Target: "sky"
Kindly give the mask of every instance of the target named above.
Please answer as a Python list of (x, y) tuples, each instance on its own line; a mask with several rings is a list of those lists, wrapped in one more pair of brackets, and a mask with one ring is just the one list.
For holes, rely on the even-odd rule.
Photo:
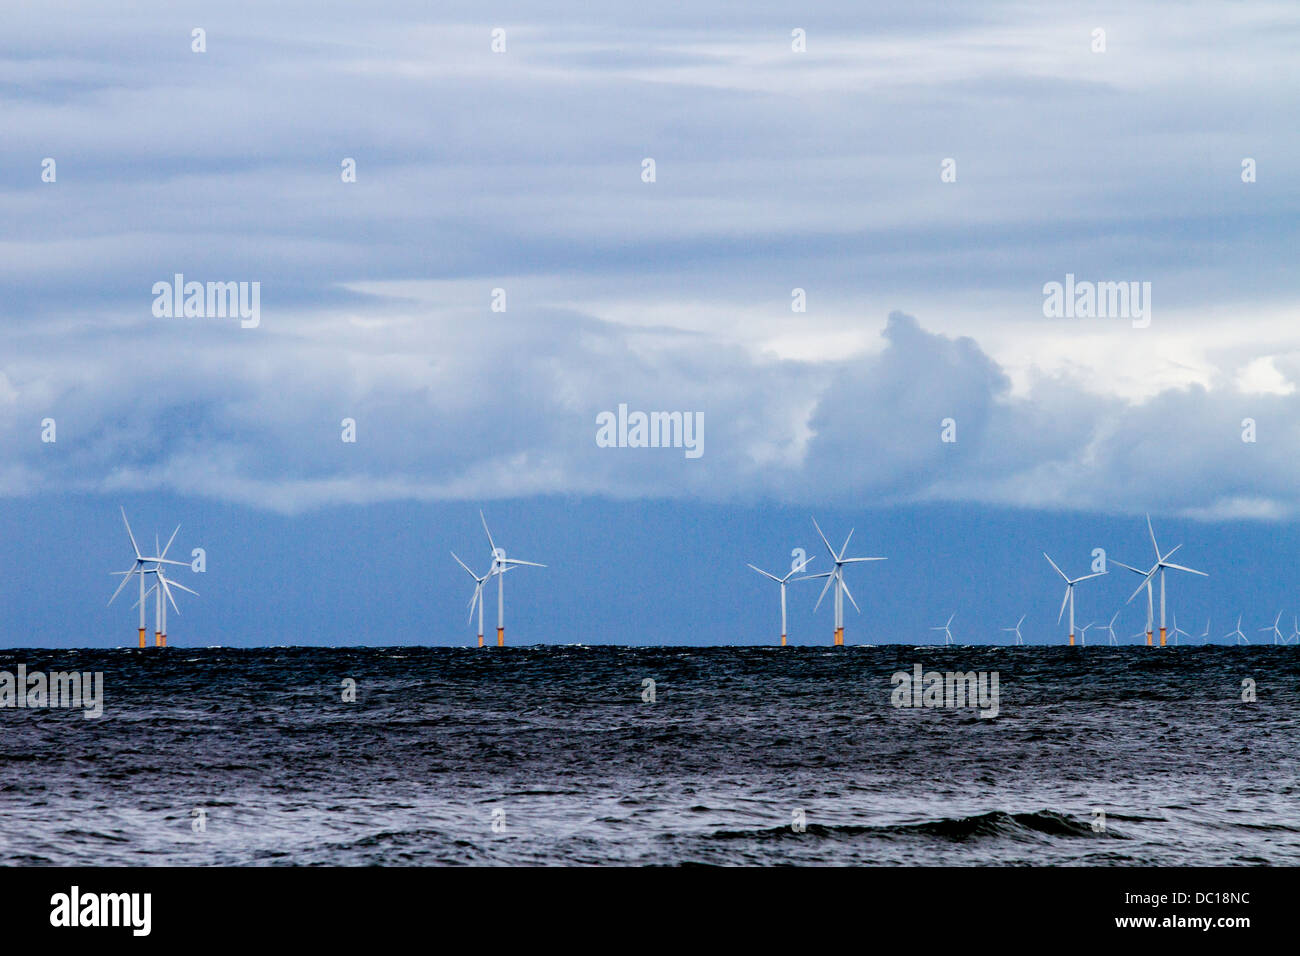
[[(776, 589), (745, 564), (785, 572), (797, 547), (827, 563), (812, 515), (836, 544), (890, 560), (851, 569), (847, 642), (930, 642), (950, 613), (957, 641), (996, 642), (1023, 613), (1027, 642), (1062, 643), (1059, 581), (1041, 553), (1082, 575), (1099, 547), (1118, 560), (1150, 566), (1149, 513), (1164, 547), (1211, 577), (1170, 579), (1170, 608), (1217, 637), (1300, 613), (1295, 587), (1300, 431), (1297, 217), (1300, 11), (1291, 3), (1167, 4), (701, 3), (679, 8), (563, 3), (122, 3), (53, 3), (6, 12), (0, 62), (0, 642), (21, 646), (114, 646), (135, 641), (133, 601), (106, 602), (132, 555), (119, 507), (144, 543), (181, 525), (176, 554), (205, 549), (207, 571), (190, 573), (168, 636), (178, 644), (470, 644), (470, 581), (447, 552), (487, 569), (480, 507), (508, 554), (548, 564), (507, 577), (507, 639), (524, 643), (771, 643), (779, 629)], [(596, 418), (623, 406), (702, 419), (698, 458), (679, 448), (601, 447)], [(258, 318), (157, 316), (155, 282), (259, 282)], [(1146, 318), (1047, 316), (1045, 285), (1067, 278), (1148, 288)], [(1121, 640), (1145, 624), (1133, 574), (1116, 569), (1078, 589), (1079, 623), (1119, 613)], [(830, 599), (814, 614), (817, 583), (791, 586), (791, 641), (830, 643)]]

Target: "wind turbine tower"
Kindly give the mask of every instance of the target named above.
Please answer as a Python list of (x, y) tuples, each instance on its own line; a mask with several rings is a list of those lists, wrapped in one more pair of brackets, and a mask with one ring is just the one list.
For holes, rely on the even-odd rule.
[(1068, 604), (1069, 610), (1069, 646), (1075, 646), (1074, 588), (1081, 582), (1107, 574), (1107, 571), (1098, 572), (1070, 579), (1044, 551), (1044, 556), (1057, 573), (1066, 582), (1066, 588), (1061, 608), (1058, 614), (1058, 625)]
[(1225, 636), (1225, 639), (1229, 637), (1236, 637), (1236, 645), (1249, 644), (1248, 640), (1241, 629), (1241, 616), (1239, 616), (1236, 629)]
[(1176, 612), (1172, 614), (1173, 620), (1173, 632), (1175, 645), (1180, 645), (1179, 635), (1186, 636), (1190, 638), (1192, 635), (1179, 627), (1177, 623)]
[(1259, 629), (1260, 632), (1272, 632), (1274, 645), (1286, 642), (1279, 627), (1280, 619), (1282, 611), (1279, 611), (1274, 623)]
[[(134, 563), (131, 569), (121, 572), (111, 572), (116, 576), (121, 576), (122, 580), (107, 604), (111, 605), (128, 583), (133, 575), (139, 575), (139, 626), (138, 633), (139, 649), (146, 648), (145, 602), (145, 589), (144, 574), (149, 573), (156, 573), (164, 564), (185, 565), (185, 562), (165, 559), (165, 551), (160, 555), (149, 557), (142, 555), (125, 514), (124, 508), (119, 508), (134, 552)], [(161, 646), (162, 631), (160, 626), (155, 635), (156, 646)], [(179, 530), (179, 524), (168, 542), (169, 549)]]
[(872, 561), (887, 560), (882, 557), (870, 557), (848, 558), (844, 556), (853, 533), (852, 528), (838, 554), (831, 546), (814, 518), (813, 522), (834, 563), (834, 568), (830, 571), (798, 578), (794, 580), (828, 579), (814, 608), (814, 614), (829, 588), (834, 584), (835, 592), (834, 599), (835, 619), (834, 646), (842, 646), (844, 642), (843, 611), (843, 596), (847, 595), (855, 608), (860, 611), (848, 588), (843, 576), (844, 565)]
[(1005, 632), (1015, 632), (1015, 645), (1023, 645), (1023, 641), (1020, 629), (1022, 623), (1027, 615), (1022, 615), (1017, 624), (1013, 627), (1004, 627), (1000, 629)]
[(493, 563), (491, 573), (496, 575), (498, 582), (498, 610), (497, 647), (504, 647), (504, 610), (503, 579), (505, 571), (513, 567), (525, 566), (546, 567), (546, 565), (528, 561), (508, 558), (504, 549), (496, 546), (492, 538), (482, 511), (480, 511), (481, 520), (490, 545)]
[(1156, 563), (1146, 575), (1144, 581), (1129, 599), (1130, 603), (1144, 588), (1148, 587), (1154, 576), (1158, 573), (1160, 586), (1160, 646), (1167, 646), (1167, 631), (1165, 622), (1166, 602), (1165, 576), (1166, 570), (1176, 570), (1208, 577), (1207, 573), (1169, 562), (1168, 558), (1180, 548), (1181, 544), (1162, 555), (1158, 546), (1149, 514), (1147, 518), (1149, 532), (1156, 556)]
[(945, 635), (945, 646), (952, 645), (952, 637), (950, 629), (950, 625), (955, 616), (955, 611), (944, 625), (931, 627), (931, 630), (943, 631)]
[(814, 558), (806, 558), (783, 577), (779, 578), (772, 574), (752, 564), (747, 564), (750, 568), (777, 583), (780, 589), (781, 629), (780, 638), (780, 646), (787, 647), (787, 615), (786, 586), (791, 577), (803, 571)]
[(472, 621), (476, 604), (478, 612), (478, 624), (477, 647), (484, 647), (483, 604), (483, 591), (485, 583), (491, 578), (494, 572), (491, 568), (482, 576), (477, 575), (452, 551), (452, 556), (457, 562), (475, 581), (475, 586), (469, 608), (469, 619)]
[[(1155, 568), (1144, 571), (1140, 569), (1126, 564), (1115, 559), (1110, 559), (1111, 563), (1116, 564), (1143, 577), (1147, 596), (1147, 614), (1145, 635), (1147, 646), (1153, 646), (1154, 611), (1153, 598), (1153, 590), (1150, 577)], [(1140, 632), (1133, 637), (1141, 637)]]

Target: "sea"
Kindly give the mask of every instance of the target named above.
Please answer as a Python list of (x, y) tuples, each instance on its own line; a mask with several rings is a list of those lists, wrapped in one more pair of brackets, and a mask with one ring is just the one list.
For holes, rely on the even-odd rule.
[[(809, 647), (205, 648), (0, 651), (0, 673), (102, 672), (102, 716), (88, 718), (78, 709), (0, 707), (0, 855), (8, 865), (1233, 865), (1300, 864), (1300, 723), (1300, 647), (925, 647), (885, 646)], [(896, 706), (920, 700), (898, 690), (919, 664), (922, 674), (975, 673), (997, 678), (997, 713), (935, 692), (943, 706)]]

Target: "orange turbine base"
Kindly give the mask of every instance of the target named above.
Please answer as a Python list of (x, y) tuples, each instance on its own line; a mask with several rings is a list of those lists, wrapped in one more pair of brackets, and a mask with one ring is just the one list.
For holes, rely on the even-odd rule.
[(504, 627), (497, 627), (497, 647), (504, 647)]

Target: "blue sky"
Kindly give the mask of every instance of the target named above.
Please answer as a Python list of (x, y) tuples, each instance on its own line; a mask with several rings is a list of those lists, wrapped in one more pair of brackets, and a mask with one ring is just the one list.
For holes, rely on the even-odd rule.
[[(1210, 579), (1172, 583), (1170, 605), (1221, 635), (1240, 611), (1255, 628), (1293, 601), (1300, 438), (1296, 88), (1290, 77), (1300, 18), (1293, 4), (1098, 4), (1069, 9), (1017, 3), (818, 6), (701, 2), (684, 11), (557, 4), (221, 4), (132, 4), (110, 18), (86, 2), (9, 12), (0, 59), (0, 625), (12, 644), (115, 645), (133, 637), (130, 603), (105, 609), (114, 570), (129, 563), (119, 504), (146, 537), (183, 523), (179, 547), (206, 547), (210, 565), (170, 626), (174, 643), (464, 643), (466, 587), (448, 549), (484, 565), (479, 506), (512, 552), (553, 566), (508, 578), (508, 634), (535, 641), (762, 642), (776, 630), (776, 593), (744, 563), (776, 568), (816, 542), (808, 515), (887, 561), (849, 578), (866, 615), (849, 614), (848, 641), (922, 640), (953, 610), (957, 638), (984, 642), (1025, 612), (1027, 639), (1056, 642), (1059, 593), (1042, 549), (1082, 572), (1096, 546), (1125, 561), (1147, 561), (1143, 514)], [(155, 318), (151, 286), (178, 273), (200, 281), (260, 281), (262, 322)], [(595, 417), (618, 407), (703, 413), (704, 455), (688, 461), (679, 449), (597, 448)], [(1152, 283), (1151, 321), (1045, 318), (1042, 285), (1065, 278)], [(794, 640), (829, 639), (829, 608), (809, 616), (816, 589), (791, 593)], [(1111, 614), (1133, 588), (1109, 580), (1079, 597), (1081, 621)], [(1143, 618), (1135, 601), (1118, 626), (1131, 635)], [(357, 420), (357, 443), (340, 442), (341, 419)], [(939, 441), (943, 419), (956, 420), (957, 442)], [(806, 290), (807, 312), (791, 312), (792, 289)], [(193, 28), (206, 29), (206, 53), (191, 52)], [(940, 182), (944, 159), (956, 159), (957, 182)], [(506, 30), (506, 52), (490, 51), (492, 29)], [(792, 29), (806, 30), (807, 52), (791, 51)], [(357, 182), (341, 182), (343, 159), (356, 160)], [(495, 288), (508, 294), (504, 314), (488, 307)], [(45, 418), (57, 422), (57, 442), (40, 441)], [(41, 182), (44, 158), (56, 160), (57, 181)], [(1256, 421), (1257, 441), (1241, 441), (1243, 419)]]

